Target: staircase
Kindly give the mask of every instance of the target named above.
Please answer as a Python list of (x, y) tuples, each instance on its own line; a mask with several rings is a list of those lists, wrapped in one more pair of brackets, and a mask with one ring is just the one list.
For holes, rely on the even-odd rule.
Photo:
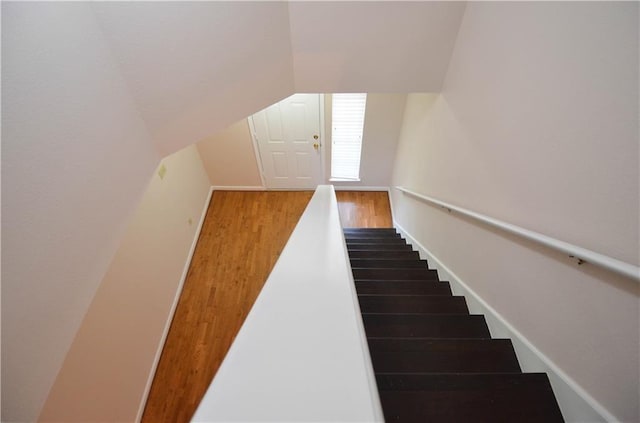
[(563, 418), (546, 374), (542, 373), (522, 373), (510, 339), (492, 339), (483, 315), (470, 315), (463, 296), (453, 296), (448, 282), (439, 281), (437, 272), (429, 269), (425, 260), (420, 260), (418, 253), (393, 229), (357, 229), (344, 230), (360, 306), (385, 419), (390, 422), (562, 422)]

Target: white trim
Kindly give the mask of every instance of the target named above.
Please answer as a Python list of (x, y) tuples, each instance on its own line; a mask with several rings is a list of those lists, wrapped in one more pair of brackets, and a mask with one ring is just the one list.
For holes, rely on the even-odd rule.
[(176, 292), (165, 326), (152, 366), (148, 378), (135, 421), (138, 423), (141, 421), (151, 388), (161, 356), (172, 322), (184, 285), (191, 263), (195, 250), (205, 219), (213, 193), (215, 187), (211, 187), (204, 204), (200, 220), (196, 229), (193, 240)]
[(303, 191), (314, 192), (314, 188), (300, 187), (298, 188), (267, 188), (264, 190), (269, 191), (275, 191), (286, 192)]
[(247, 122), (249, 127), (250, 134), (252, 139), (252, 143), (254, 152), (254, 156), (260, 176), (263, 187), (266, 187), (266, 183), (262, 161), (259, 148), (258, 143), (255, 126), (253, 119), (253, 115), (247, 118)]
[(426, 202), (443, 208), (450, 212), (452, 211), (509, 233), (534, 242), (568, 255), (572, 258), (578, 260), (578, 264), (587, 263), (593, 264), (618, 274), (640, 282), (640, 267), (613, 258), (536, 232), (475, 212), (417, 193), (400, 186), (395, 186), (399, 191)]
[(321, 164), (321, 178), (318, 182), (319, 184), (326, 180), (326, 148), (327, 142), (325, 138), (326, 134), (325, 127), (325, 94), (319, 94), (319, 120), (320, 118), (319, 127), (320, 144)]
[(548, 376), (566, 422), (612, 422), (619, 421), (609, 411), (590, 395), (574, 380), (557, 365), (533, 345), (530, 341), (484, 300), (459, 277), (401, 226), (395, 219), (394, 226), (420, 253), (421, 258), (429, 260), (430, 267), (437, 269), (441, 280), (449, 280), (454, 294), (466, 296), (470, 313), (484, 314), (492, 336), (507, 337), (511, 339), (523, 371), (532, 372), (545, 372)]
[(213, 186), (211, 187), (213, 191), (264, 191), (267, 189), (263, 186)]
[(391, 212), (392, 225), (396, 226), (395, 225), (396, 221), (395, 216), (395, 209), (393, 200), (393, 196), (391, 192), (391, 186), (388, 191), (388, 196)]
[(389, 192), (389, 186), (369, 186), (347, 185), (337, 185), (333, 184), (335, 191), (382, 191)]
[(362, 180), (359, 178), (351, 178), (353, 179), (347, 178), (329, 178), (329, 181), (332, 182), (359, 182)]

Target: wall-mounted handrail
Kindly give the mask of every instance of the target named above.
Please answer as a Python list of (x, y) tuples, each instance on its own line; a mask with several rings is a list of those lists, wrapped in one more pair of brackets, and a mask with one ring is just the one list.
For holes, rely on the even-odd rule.
[(634, 280), (640, 282), (640, 267), (613, 258), (539, 233), (478, 213), (447, 203), (431, 197), (420, 194), (400, 186), (394, 187), (404, 193), (431, 204), (473, 219), (488, 225), (563, 253), (577, 260), (579, 264), (588, 263), (601, 267), (610, 271)]
[(353, 280), (333, 186), (318, 187), (287, 243), (192, 419), (193, 422), (263, 421), (283, 422), (384, 422), (383, 414), (353, 284)]

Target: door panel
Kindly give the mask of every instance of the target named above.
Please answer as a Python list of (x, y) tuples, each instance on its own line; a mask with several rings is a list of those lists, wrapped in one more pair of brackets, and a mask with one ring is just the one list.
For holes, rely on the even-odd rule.
[(303, 104), (299, 104), (293, 103), (290, 110), (291, 114), (289, 123), (291, 132), (290, 135), (292, 141), (297, 142), (306, 142), (306, 138), (308, 134), (309, 129), (307, 128), (306, 113), (306, 106)]
[(277, 104), (272, 106), (266, 110), (266, 124), (268, 131), (267, 142), (273, 143), (284, 142), (284, 134), (281, 116), (280, 106)]
[[(315, 189), (322, 181), (321, 148), (321, 140), (313, 138), (320, 136), (320, 94), (296, 94), (252, 116), (256, 136), (267, 188), (284, 189)], [(316, 142), (319, 148), (313, 147)]]
[(288, 174), (289, 174), (286, 153), (284, 152), (273, 152), (272, 154), (274, 173), (274, 177), (279, 178), (287, 178)]
[(311, 166), (309, 154), (297, 152), (296, 155), (297, 167), (297, 171), (298, 177), (303, 178), (310, 178), (313, 176), (309, 172)]

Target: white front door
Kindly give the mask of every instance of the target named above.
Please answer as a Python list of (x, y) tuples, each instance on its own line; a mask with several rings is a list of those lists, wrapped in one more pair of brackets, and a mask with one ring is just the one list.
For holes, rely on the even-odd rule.
[(253, 124), (267, 189), (315, 189), (317, 185), (322, 183), (322, 171), (320, 125), (320, 94), (296, 94), (252, 116)]

